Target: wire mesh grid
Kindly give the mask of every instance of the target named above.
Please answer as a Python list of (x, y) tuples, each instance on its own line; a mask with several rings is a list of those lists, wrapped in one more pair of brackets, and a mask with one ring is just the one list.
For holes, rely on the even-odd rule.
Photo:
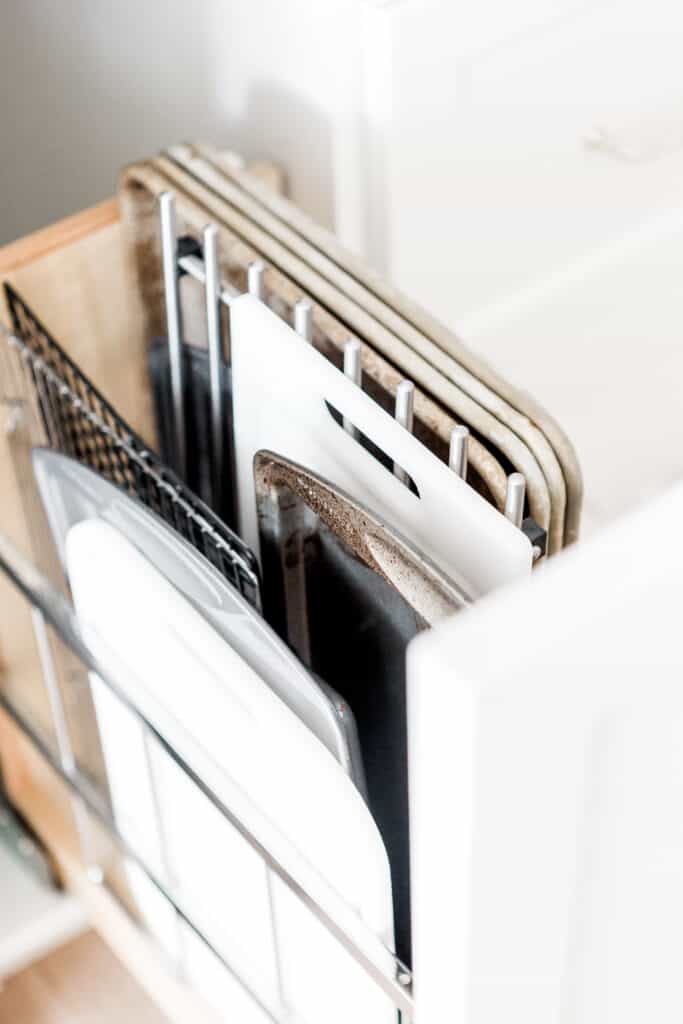
[(260, 610), (261, 604), (258, 566), (253, 552), (162, 461), (128, 425), (63, 350), (13, 287), (5, 282), (4, 288), (14, 333), (6, 337), (5, 379), (3, 387), (16, 392), (10, 398), (28, 401), (37, 409), (50, 446), (78, 460), (141, 501), (204, 555), (251, 604)]

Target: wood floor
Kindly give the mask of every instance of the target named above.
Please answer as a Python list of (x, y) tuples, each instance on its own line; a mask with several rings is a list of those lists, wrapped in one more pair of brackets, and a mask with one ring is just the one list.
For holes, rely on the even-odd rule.
[(88, 932), (8, 980), (0, 990), (0, 1024), (94, 1024), (164, 1024), (167, 1020), (150, 1000), (98, 936), (93, 932)]

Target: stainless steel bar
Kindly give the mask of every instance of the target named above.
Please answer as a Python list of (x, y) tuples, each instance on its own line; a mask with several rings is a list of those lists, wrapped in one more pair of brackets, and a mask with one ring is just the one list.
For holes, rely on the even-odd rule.
[[(197, 256), (190, 255), (179, 258), (178, 263), (179, 268), (185, 273), (204, 286), (206, 278), (203, 259)], [(221, 286), (220, 295), (221, 302), (229, 308), (231, 302), (242, 294), (236, 287), (228, 284)]]
[[(396, 391), (395, 406), (395, 418), (405, 429), (412, 433), (413, 427), (414, 385), (410, 380), (404, 380), (399, 383)], [(410, 482), (407, 474), (404, 469), (397, 464), (394, 464), (394, 475), (406, 485)]]
[(344, 346), (344, 354), (343, 371), (345, 375), (351, 379), (356, 386), (360, 387), (362, 377), (361, 354), (361, 347), (360, 342), (356, 339), (349, 339)]
[[(173, 883), (173, 874), (166, 833), (159, 795), (157, 776), (151, 746), (152, 738), (146, 728), (142, 727), (142, 734), (144, 757), (149, 782), (155, 828), (159, 843), (161, 868), (164, 878), (164, 884), (170, 889)], [(186, 947), (182, 927), (182, 919), (176, 909), (175, 914), (176, 950), (177, 956), (176, 967), (180, 975), (184, 975), (186, 970)]]
[(281, 944), (281, 938), (276, 909), (273, 875), (270, 869), (266, 867), (266, 879), (268, 906), (273, 942), (276, 980), (279, 997), (282, 1006), (286, 1006), (286, 994), (283, 970), (283, 950)]
[(247, 278), (248, 292), (261, 301), (265, 302), (265, 284), (264, 280), (265, 270), (265, 264), (260, 260), (255, 260), (248, 265), (247, 274)]
[(458, 425), (452, 429), (450, 440), (449, 461), (450, 468), (462, 479), (466, 479), (468, 462), (468, 453), (469, 431), (467, 427), (463, 425)]
[[(356, 386), (361, 387), (362, 381), (361, 348), (360, 342), (356, 339), (349, 339), (345, 344), (344, 348), (343, 363), (343, 372)], [(358, 431), (348, 419), (349, 418), (343, 417), (343, 428), (356, 439), (358, 436)]]
[(504, 513), (505, 515), (516, 527), (521, 528), (523, 520), (526, 486), (525, 477), (520, 472), (515, 472), (508, 477)]
[[(61, 764), (65, 771), (72, 773), (76, 771), (77, 767), (70, 736), (45, 618), (39, 606), (32, 605), (31, 612), (33, 628), (56, 736), (58, 756)], [(71, 807), (84, 865), (91, 881), (100, 884), (104, 877), (102, 869), (97, 862), (91, 826), (86, 807), (82, 799), (74, 795), (71, 800)]]
[(163, 192), (159, 199), (162, 260), (170, 366), (172, 398), (173, 407), (176, 468), (180, 477), (186, 480), (186, 439), (184, 393), (184, 373), (182, 343), (182, 319), (178, 281), (177, 248), (175, 218), (175, 198), (173, 192)]
[(218, 227), (214, 224), (210, 224), (205, 227), (203, 234), (203, 249), (205, 272), (205, 293), (208, 345), (212, 447), (211, 452), (212, 494), (214, 510), (222, 507), (225, 454), (224, 450), (225, 416), (223, 399), (222, 370), (224, 359), (224, 349), (222, 329), (220, 292), (220, 273), (218, 253)]
[(313, 305), (308, 299), (300, 299), (294, 306), (294, 328), (297, 333), (308, 342), (312, 344), (313, 338)]

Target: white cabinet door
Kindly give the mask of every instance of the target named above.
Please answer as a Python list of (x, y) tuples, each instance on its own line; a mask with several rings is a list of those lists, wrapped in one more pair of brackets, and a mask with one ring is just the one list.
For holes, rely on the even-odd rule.
[(665, 486), (683, 470), (677, 438), (679, 382), (683, 373), (683, 297), (678, 282), (683, 255), (683, 64), (678, 57), (683, 39), (683, 9), (669, 0), (630, 3), (522, 0), (519, 4), (485, 0), (475, 5), (442, 0), (407, 0), (366, 9), (364, 55), (368, 144), (364, 150), (370, 215), (365, 236), (366, 253), (400, 286), (455, 329), (502, 372), (538, 397), (575, 439), (586, 474), (588, 524), (608, 521), (625, 507)]
[[(675, 1024), (683, 1016), (683, 987), (679, 962), (683, 935), (683, 656), (680, 641), (680, 610), (683, 603), (683, 483), (623, 523), (560, 556), (521, 585), (501, 591), (412, 642), (408, 659), (408, 715), (415, 1024), (561, 1024), (639, 1024), (646, 1020)], [(653, 549), (653, 541), (666, 550), (660, 558)]]

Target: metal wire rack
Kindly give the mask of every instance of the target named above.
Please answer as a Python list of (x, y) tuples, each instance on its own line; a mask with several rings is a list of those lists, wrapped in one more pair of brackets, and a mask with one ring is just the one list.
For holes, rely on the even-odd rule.
[(255, 556), (234, 532), (198, 498), (128, 425), (62, 349), (12, 286), (6, 283), (4, 287), (14, 332), (6, 336), (6, 346), (19, 366), (24, 394), (16, 397), (26, 398), (26, 389), (31, 390), (49, 443), (53, 447), (87, 465), (121, 488), (139, 499), (197, 549), (260, 611), (261, 605), (259, 571)]

